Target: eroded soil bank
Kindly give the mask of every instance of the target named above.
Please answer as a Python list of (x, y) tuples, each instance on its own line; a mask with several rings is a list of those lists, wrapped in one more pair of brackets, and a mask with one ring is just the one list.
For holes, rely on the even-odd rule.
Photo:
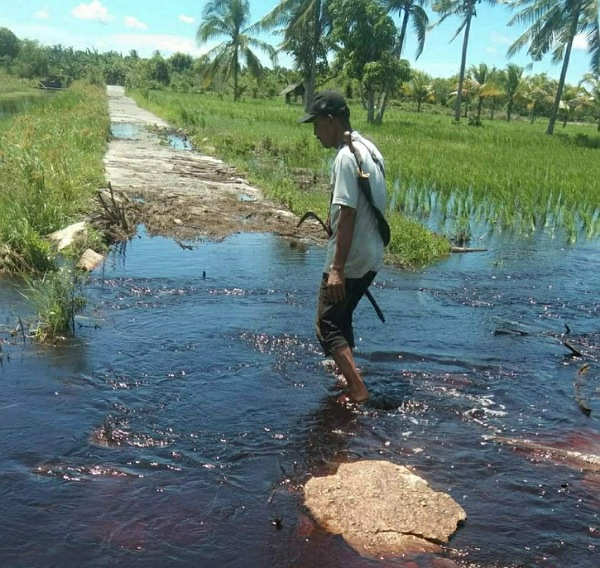
[(130, 98), (125, 96), (124, 87), (108, 86), (109, 109), (113, 135), (105, 158), (106, 178), (114, 189), (125, 194), (133, 203), (132, 209), (136, 223), (144, 223), (149, 234), (184, 239), (208, 238), (221, 239), (238, 231), (275, 233), (291, 239), (292, 245), (299, 239), (322, 240), (321, 228), (313, 222), (308, 222), (297, 229), (298, 217), (280, 206), (264, 198), (259, 188), (253, 186), (234, 169), (217, 158), (201, 154), (188, 146), (183, 134), (183, 144), (169, 143), (169, 135), (175, 131), (168, 123), (146, 110), (141, 108)]

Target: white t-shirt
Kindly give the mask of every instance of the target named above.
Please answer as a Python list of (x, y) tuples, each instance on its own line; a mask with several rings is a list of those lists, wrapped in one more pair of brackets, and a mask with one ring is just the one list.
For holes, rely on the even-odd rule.
[[(379, 232), (376, 218), (357, 181), (358, 175), (358, 167), (356, 159), (348, 147), (344, 145), (338, 151), (333, 164), (331, 181), (332, 199), (330, 210), (330, 219), (332, 235), (328, 243), (324, 272), (329, 273), (335, 252), (337, 227), (341, 205), (348, 206), (356, 210), (354, 234), (344, 271), (345, 277), (352, 278), (360, 278), (370, 271), (378, 271), (383, 264), (384, 246)], [(354, 130), (352, 137), (354, 147), (362, 157), (363, 172), (368, 173), (374, 204), (385, 214), (387, 191), (384, 174), (372, 158), (372, 153), (384, 169), (384, 160), (375, 145), (361, 136)]]

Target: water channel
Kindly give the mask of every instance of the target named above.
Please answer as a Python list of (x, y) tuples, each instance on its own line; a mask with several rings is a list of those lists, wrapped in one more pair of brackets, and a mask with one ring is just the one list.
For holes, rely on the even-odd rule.
[(7, 118), (22, 111), (28, 107), (42, 101), (50, 92), (45, 90), (43, 94), (25, 95), (14, 97), (4, 98), (0, 96), (0, 120)]
[[(409, 566), (404, 560), (365, 559), (313, 525), (303, 508), (300, 488), (309, 476), (327, 473), (341, 460), (386, 459), (411, 467), (436, 489), (450, 493), (465, 509), (469, 517), (450, 542), (464, 565), (494, 567), (597, 568), (600, 555), (600, 477), (592, 458), (600, 453), (598, 370), (599, 243), (584, 241), (570, 248), (544, 235), (530, 238), (491, 237), (488, 252), (459, 255), (418, 272), (387, 268), (379, 274), (373, 292), (388, 318), (383, 325), (365, 300), (357, 312), (357, 358), (374, 397), (361, 409), (344, 408), (334, 403), (333, 377), (324, 364), (313, 333), (314, 302), (324, 251), (318, 247), (291, 248), (287, 242), (269, 234), (238, 234), (220, 242), (194, 242), (191, 250), (165, 238), (149, 238), (140, 226), (138, 238), (111, 252), (103, 266), (92, 273), (87, 292), (90, 301), (73, 341), (42, 347), (9, 332), (28, 309), (15, 284), (0, 282), (1, 363), (0, 421), (1, 567), (22, 568), (59, 566), (118, 567)], [(576, 358), (561, 344), (566, 327), (585, 356)], [(505, 439), (533, 440), (547, 451), (511, 446)], [(576, 381), (591, 413), (582, 413), (573, 391)], [(430, 567), (428, 558), (416, 558), (411, 566)], [(588, 374), (577, 376), (584, 361), (591, 365)]]

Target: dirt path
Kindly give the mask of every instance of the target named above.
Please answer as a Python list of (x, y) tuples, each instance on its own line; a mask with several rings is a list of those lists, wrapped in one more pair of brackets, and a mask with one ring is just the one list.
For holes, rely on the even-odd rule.
[(135, 205), (132, 209), (136, 223), (143, 223), (150, 234), (167, 236), (179, 239), (192, 239), (200, 237), (220, 239), (236, 232), (273, 232), (289, 238), (295, 242), (299, 239), (322, 240), (321, 229), (313, 223), (307, 223), (296, 229), (298, 217), (264, 198), (260, 190), (252, 186), (231, 167), (218, 159), (201, 154), (193, 150), (177, 149), (169, 143), (168, 135), (175, 132), (169, 124), (148, 111), (141, 108), (130, 98), (125, 96), (123, 87), (108, 86), (109, 111), (115, 137), (110, 142), (105, 159), (106, 177), (114, 189), (127, 195)]

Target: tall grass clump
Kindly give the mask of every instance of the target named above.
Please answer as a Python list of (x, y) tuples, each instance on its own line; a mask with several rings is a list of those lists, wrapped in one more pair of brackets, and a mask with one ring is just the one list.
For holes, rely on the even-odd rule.
[[(364, 110), (357, 103), (351, 103), (352, 125), (375, 142), (385, 155), (393, 209), (443, 232), (468, 234), (470, 223), (484, 223), (492, 230), (529, 234), (539, 230), (562, 231), (573, 241), (581, 234), (594, 238), (600, 231), (600, 136), (596, 134), (594, 125), (572, 125), (553, 136), (545, 135), (545, 122), (482, 120), (482, 128), (474, 128), (464, 121), (458, 124), (444, 114), (418, 113), (392, 107), (386, 113), (384, 124), (377, 126), (366, 123)], [(196, 143), (243, 168), (268, 193), (291, 203), (312, 204), (311, 208), (327, 209), (327, 176), (331, 153), (322, 149), (312, 135), (310, 126), (297, 124), (297, 118), (303, 114), (301, 105), (287, 105), (281, 100), (249, 99), (235, 103), (211, 94), (185, 94), (153, 91), (140, 103), (195, 136)], [(314, 171), (316, 175), (312, 183), (305, 183)]]
[(78, 270), (71, 264), (66, 264), (57, 270), (48, 272), (41, 278), (26, 277), (27, 287), (22, 294), (35, 306), (37, 314), (37, 322), (34, 326), (34, 333), (37, 340), (44, 342), (51, 338), (66, 334), (75, 335), (75, 316), (83, 310), (86, 304), (86, 300), (82, 292), (85, 277), (85, 273)]
[(56, 93), (12, 118), (0, 120), (0, 268), (18, 272), (45, 272), (53, 263), (52, 254), (44, 238), (48, 234), (76, 220), (90, 210), (95, 191), (103, 182), (103, 161), (110, 127), (105, 90), (94, 86), (75, 83), (69, 90)]

